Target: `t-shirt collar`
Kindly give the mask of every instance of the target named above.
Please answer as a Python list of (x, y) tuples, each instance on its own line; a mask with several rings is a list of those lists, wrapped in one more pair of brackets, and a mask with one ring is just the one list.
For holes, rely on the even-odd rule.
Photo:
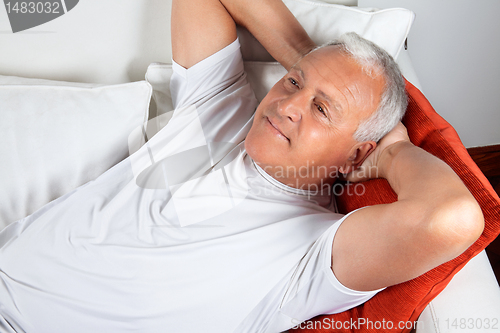
[(314, 197), (321, 197), (330, 196), (330, 193), (322, 194), (318, 194), (318, 192), (322, 193), (321, 189), (314, 191), (295, 188), (284, 184), (278, 181), (270, 175), (263, 169), (252, 159), (252, 162), (260, 175), (273, 185), (287, 192), (299, 195), (306, 196), (309, 198)]

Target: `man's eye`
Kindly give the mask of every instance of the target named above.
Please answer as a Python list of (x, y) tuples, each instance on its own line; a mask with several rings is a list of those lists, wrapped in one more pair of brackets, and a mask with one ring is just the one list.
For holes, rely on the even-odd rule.
[(325, 111), (321, 105), (317, 105), (316, 103), (316, 107), (320, 113), (322, 113), (323, 116), (327, 117), (327, 115)]
[(297, 80), (296, 82), (293, 78), (289, 78), (289, 81), (292, 85), (297, 86), (298, 86)]

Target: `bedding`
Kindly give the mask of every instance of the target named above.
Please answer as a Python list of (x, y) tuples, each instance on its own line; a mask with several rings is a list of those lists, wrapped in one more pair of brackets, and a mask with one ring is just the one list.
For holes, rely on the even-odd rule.
[(141, 126), (146, 120), (152, 91), (151, 87), (146, 81), (116, 85), (103, 85), (81, 84), (5, 76), (0, 76), (0, 118), (0, 132), (2, 136), (0, 143), (0, 155), (2, 159), (0, 166), (0, 229), (11, 223), (32, 213), (50, 201), (95, 178), (128, 155), (128, 137), (134, 129)]

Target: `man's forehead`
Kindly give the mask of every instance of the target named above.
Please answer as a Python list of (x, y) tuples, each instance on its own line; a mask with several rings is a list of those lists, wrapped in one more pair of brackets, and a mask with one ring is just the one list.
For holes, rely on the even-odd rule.
[(327, 46), (319, 47), (313, 50), (301, 58), (296, 64), (292, 66), (292, 68), (296, 67), (300, 68), (300, 64), (304, 62), (308, 62), (323, 61), (319, 59), (325, 56), (329, 58), (330, 57), (337, 58), (335, 57), (342, 56), (349, 57), (347, 53), (342, 50), (339, 45), (331, 45)]
[[(316, 94), (329, 104), (332, 110), (341, 115), (343, 111), (343, 108), (338, 96), (338, 88), (333, 83), (334, 78), (338, 81), (342, 81), (347, 84), (349, 77), (345, 77), (338, 72), (333, 70), (333, 68), (320, 59), (313, 56), (303, 61), (305, 57), (300, 61), (291, 67), (290, 72), (296, 73), (302, 79), (303, 79), (308, 88), (313, 88)], [(331, 52), (339, 52), (337, 46)], [(329, 59), (327, 60), (335, 61), (335, 59)], [(328, 50), (329, 55), (331, 56), (330, 50)]]
[[(303, 58), (289, 70), (294, 71), (304, 80), (306, 85), (314, 89), (315, 93), (330, 104), (332, 110), (337, 112), (340, 115), (348, 109), (359, 103), (364, 106), (367, 101), (366, 96), (369, 99), (381, 97), (385, 80), (381, 77), (375, 78), (366, 74), (362, 66), (338, 45), (333, 45), (320, 48), (311, 52)], [(350, 100), (352, 96), (355, 100)]]

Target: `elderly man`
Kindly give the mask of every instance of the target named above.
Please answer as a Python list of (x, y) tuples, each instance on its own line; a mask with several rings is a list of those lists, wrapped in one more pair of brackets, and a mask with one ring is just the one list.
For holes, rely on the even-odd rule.
[[(0, 235), (0, 328), (12, 332), (280, 332), (318, 314), (339, 312), (361, 304), (382, 289), (413, 278), (460, 254), (482, 233), (483, 221), (479, 206), (449, 166), (411, 144), (402, 125), (398, 124), (406, 105), (403, 80), (393, 60), (383, 50), (351, 33), (318, 50), (281, 0), (174, 0), (172, 11), (173, 75), (170, 87), (176, 109), (168, 125), (133, 155), (95, 180), (54, 201), (32, 215), (9, 226)], [(258, 106), (246, 79), (236, 33), (236, 22), (246, 27), (288, 71)], [(345, 216), (336, 213), (331, 188), (339, 172), (354, 182), (379, 176), (387, 179), (398, 195), (397, 203), (367, 207)]]

